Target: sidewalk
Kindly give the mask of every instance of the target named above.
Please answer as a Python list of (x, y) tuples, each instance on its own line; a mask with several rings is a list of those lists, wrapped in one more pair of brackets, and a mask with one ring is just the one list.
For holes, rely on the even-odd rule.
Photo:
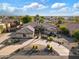
[(26, 41), (22, 44), (16, 45), (11, 45), (7, 46), (0, 50), (0, 56), (4, 57), (5, 56), (9, 56), (10, 55), (19, 49), (24, 48), (22, 47), (26, 46), (31, 43), (34, 39), (29, 39), (31, 40)]
[(4, 35), (0, 37), (0, 43), (1, 43), (11, 37), (9, 35), (12, 33), (5, 33)]

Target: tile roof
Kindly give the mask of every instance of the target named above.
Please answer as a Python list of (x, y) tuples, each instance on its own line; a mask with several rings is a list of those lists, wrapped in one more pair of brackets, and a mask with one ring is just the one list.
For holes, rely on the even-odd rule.
[(35, 29), (30, 25), (28, 25), (27, 28), (34, 32)]
[(22, 28), (15, 33), (29, 33), (34, 32), (35, 29), (30, 25), (26, 26), (22, 26), (24, 27)]
[(79, 30), (79, 24), (77, 23), (69, 23), (65, 26), (69, 29), (69, 31)]

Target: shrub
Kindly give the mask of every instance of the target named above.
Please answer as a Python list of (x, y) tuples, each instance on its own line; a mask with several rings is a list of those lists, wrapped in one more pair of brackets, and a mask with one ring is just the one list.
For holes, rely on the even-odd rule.
[(49, 41), (53, 41), (53, 37), (51, 36), (49, 36), (47, 40)]
[(48, 53), (49, 52), (52, 52), (53, 50), (53, 49), (48, 43), (47, 48)]
[(64, 26), (60, 26), (60, 31), (61, 29), (62, 34), (69, 35), (69, 30)]
[(47, 48), (50, 48), (50, 46), (51, 45), (47, 44)]
[(53, 50), (52, 46), (51, 48), (50, 46), (50, 52), (54, 51)]
[(78, 30), (74, 31), (75, 32), (71, 35), (75, 38), (75, 41), (79, 41), (79, 30)]
[(33, 45), (32, 49), (34, 49), (36, 47)]
[(38, 52), (38, 46), (34, 46), (33, 44), (32, 51), (34, 52)]

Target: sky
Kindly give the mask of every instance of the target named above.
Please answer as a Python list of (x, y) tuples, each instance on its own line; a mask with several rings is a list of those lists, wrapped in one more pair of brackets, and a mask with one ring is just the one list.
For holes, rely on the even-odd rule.
[(42, 16), (79, 16), (79, 0), (0, 0), (0, 16), (17, 16), (32, 15), (37, 15), (38, 14)]

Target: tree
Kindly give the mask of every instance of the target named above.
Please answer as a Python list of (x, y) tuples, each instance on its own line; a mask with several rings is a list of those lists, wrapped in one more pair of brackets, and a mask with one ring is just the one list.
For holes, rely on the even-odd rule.
[(41, 35), (44, 31), (44, 27), (41, 25), (37, 26), (35, 28), (35, 34), (39, 35), (40, 34)]
[(60, 31), (61, 29), (62, 34), (69, 35), (69, 30), (64, 26), (60, 26)]
[(4, 16), (0, 16), (0, 19), (4, 18), (2, 17)]
[(41, 15), (39, 22), (40, 23), (44, 23), (44, 19), (46, 19), (42, 16)]
[(10, 19), (16, 19), (16, 17), (14, 16), (9, 16)]
[(75, 16), (71, 18), (73, 19), (72, 20), (76, 22), (77, 23), (79, 23), (79, 17)]
[(39, 21), (39, 16), (38, 13), (35, 17), (35, 22)]
[(32, 21), (32, 18), (31, 17), (27, 15), (28, 16), (25, 16), (21, 19), (23, 23), (27, 23)]
[(44, 18), (45, 20), (44, 16), (39, 16), (38, 13), (35, 17), (35, 21), (39, 23), (37, 24), (44, 23)]
[(79, 41), (79, 30), (77, 30), (75, 31), (74, 32), (72, 36), (75, 38), (75, 41)]
[(63, 22), (60, 20), (58, 20), (58, 24), (61, 24)]
[(56, 24), (60, 24), (63, 23), (64, 19), (63, 17), (58, 17), (58, 23)]

